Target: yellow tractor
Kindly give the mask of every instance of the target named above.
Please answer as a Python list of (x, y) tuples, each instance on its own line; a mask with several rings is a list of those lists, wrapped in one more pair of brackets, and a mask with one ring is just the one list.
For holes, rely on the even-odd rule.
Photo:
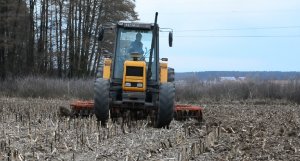
[[(94, 111), (97, 118), (103, 124), (105, 124), (109, 118), (109, 114), (111, 118), (126, 115), (130, 112), (130, 115), (136, 118), (144, 118), (148, 116), (152, 118), (155, 127), (165, 127), (169, 125), (173, 118), (175, 107), (174, 101), (175, 97), (174, 73), (174, 69), (168, 67), (167, 58), (159, 58), (159, 27), (157, 24), (157, 17), (158, 13), (155, 14), (155, 23), (125, 22), (118, 22), (114, 27), (116, 34), (114, 52), (111, 58), (104, 58), (103, 78), (97, 78), (95, 82)], [(99, 41), (102, 41), (105, 33), (105, 28), (100, 30)], [(169, 45), (171, 48), (173, 39), (172, 32), (169, 32)]]
[[(114, 52), (111, 58), (105, 58), (103, 67), (100, 71), (101, 78), (97, 77), (95, 82), (94, 101), (76, 101), (70, 104), (72, 112), (71, 116), (87, 116), (94, 113), (103, 126), (105, 125), (109, 118), (117, 118), (122, 117), (125, 121), (150, 118), (153, 126), (159, 128), (164, 127), (168, 127), (173, 118), (177, 120), (182, 120), (194, 118), (202, 122), (202, 108), (197, 106), (189, 105), (175, 105), (175, 98), (174, 69), (169, 67), (167, 63), (168, 59), (159, 57), (159, 33), (160, 29), (157, 23), (157, 17), (158, 13), (156, 13), (154, 23), (126, 22), (121, 21), (112, 27), (106, 28), (113, 31), (116, 33)], [(105, 32), (105, 28), (101, 28), (99, 36), (99, 41), (103, 40)], [(169, 33), (169, 46), (172, 47), (173, 35), (172, 30)]]

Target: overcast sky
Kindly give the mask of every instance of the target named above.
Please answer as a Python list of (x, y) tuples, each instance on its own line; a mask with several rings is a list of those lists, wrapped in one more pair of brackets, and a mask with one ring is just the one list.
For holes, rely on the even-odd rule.
[(174, 31), (174, 40), (172, 49), (168, 47), (167, 33), (161, 33), (160, 44), (160, 51), (161, 57), (168, 57), (170, 65), (174, 67), (177, 72), (200, 71), (300, 71), (300, 0), (136, 0), (136, 10), (139, 14), (140, 21), (145, 22), (154, 22), (155, 11), (159, 12), (158, 21), (161, 28), (172, 28)]

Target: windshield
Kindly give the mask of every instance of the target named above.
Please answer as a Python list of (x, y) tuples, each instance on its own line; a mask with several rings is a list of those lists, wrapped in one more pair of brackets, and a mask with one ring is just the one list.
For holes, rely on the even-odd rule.
[[(127, 29), (121, 28), (118, 30), (118, 34), (115, 52), (115, 61), (114, 78), (122, 78), (123, 76), (123, 65), (125, 60), (133, 60), (132, 58), (132, 54), (138, 55), (139, 56), (138, 60), (147, 62), (146, 63), (148, 68), (148, 65), (152, 39), (152, 30), (143, 30)], [(155, 50), (153, 50), (152, 66), (151, 68), (152, 72), (152, 76), (151, 79), (154, 80), (156, 79), (156, 61), (155, 63), (156, 57)]]

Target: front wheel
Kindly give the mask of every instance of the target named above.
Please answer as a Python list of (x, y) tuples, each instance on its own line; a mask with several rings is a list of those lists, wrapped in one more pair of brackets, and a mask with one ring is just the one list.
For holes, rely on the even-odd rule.
[(168, 82), (169, 83), (165, 83), (160, 86), (159, 100), (159, 104), (157, 116), (157, 119), (155, 127), (160, 128), (164, 127), (168, 127), (173, 118), (175, 101), (175, 88), (173, 84)]

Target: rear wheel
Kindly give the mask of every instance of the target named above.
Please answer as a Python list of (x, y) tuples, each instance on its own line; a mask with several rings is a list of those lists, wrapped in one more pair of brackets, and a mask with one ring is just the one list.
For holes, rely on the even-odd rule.
[(154, 127), (160, 128), (164, 127), (168, 127), (173, 118), (174, 110), (174, 106), (175, 102), (174, 97), (175, 99), (175, 89), (173, 83), (165, 83), (160, 86), (159, 101), (159, 106), (157, 116), (156, 126)]
[(168, 82), (174, 82), (175, 78), (175, 73), (174, 68), (168, 67)]
[(106, 80), (99, 78), (101, 79), (97, 79), (95, 83), (95, 92), (94, 100), (95, 104), (94, 107), (94, 111), (98, 121), (101, 121), (101, 125), (105, 125), (109, 117), (109, 84), (108, 80)]

